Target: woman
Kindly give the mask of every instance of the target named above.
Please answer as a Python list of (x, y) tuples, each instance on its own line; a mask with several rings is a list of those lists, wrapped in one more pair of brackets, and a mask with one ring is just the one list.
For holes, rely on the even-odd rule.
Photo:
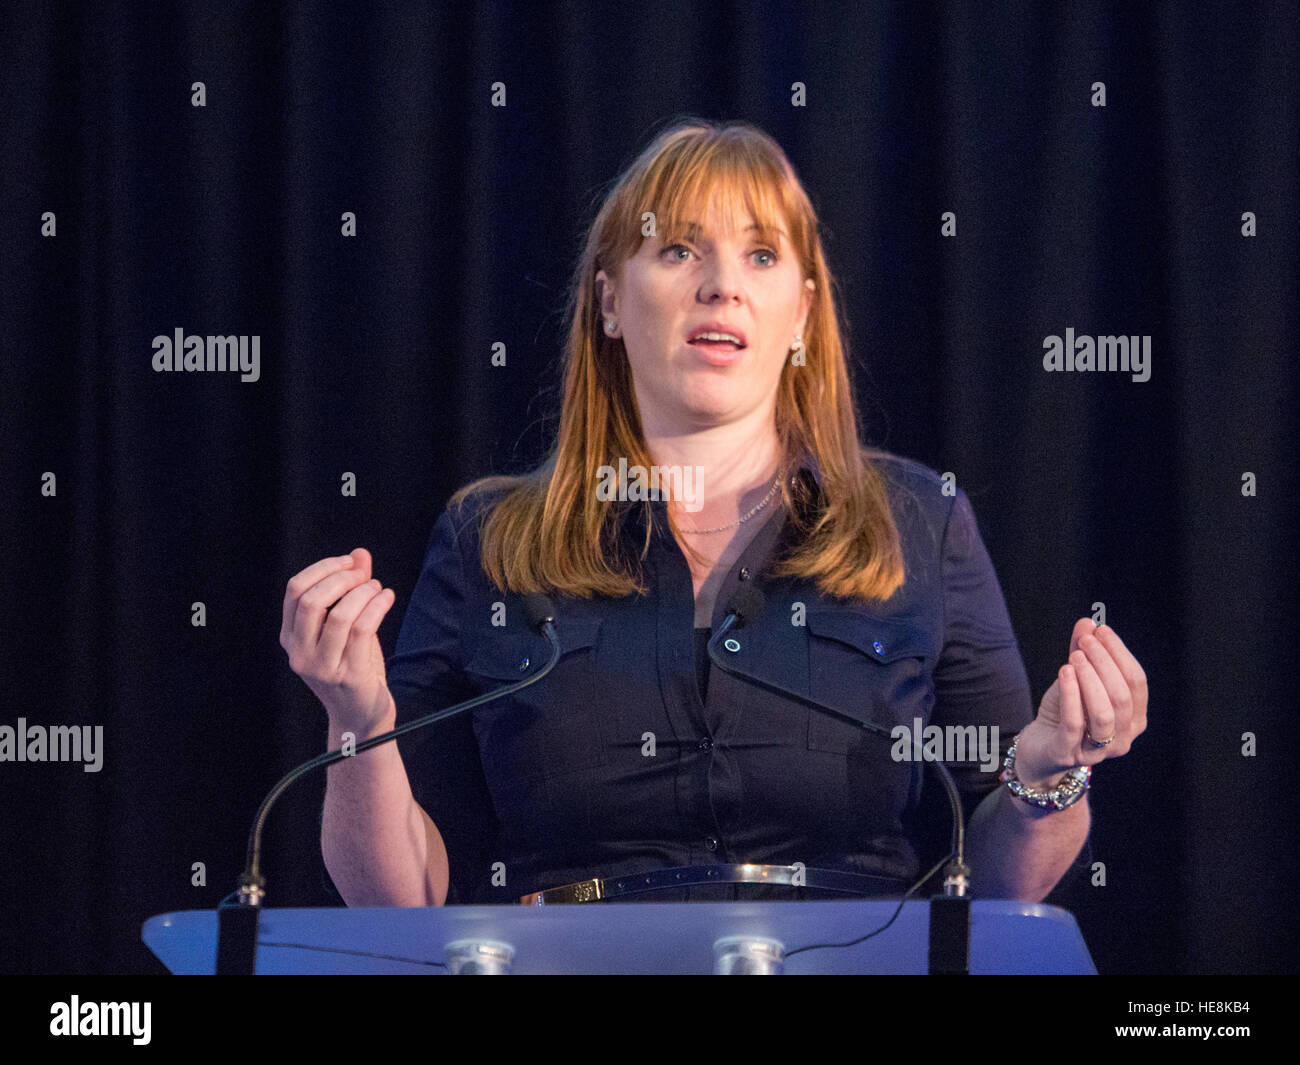
[[(811, 204), (779, 146), (751, 125), (685, 122), (661, 134), (616, 182), (596, 218), (574, 280), (560, 431), (552, 456), (530, 476), (489, 478), (458, 491), (439, 520), (388, 667), (375, 633), (396, 597), (372, 578), (368, 552), (321, 560), (293, 577), (286, 592), (281, 644), (329, 713), (331, 748), (531, 674), (546, 660), (547, 643), (527, 626), (520, 596), (542, 590), (554, 600), (562, 656), (552, 673), (518, 693), (330, 768), (321, 842), (329, 874), (350, 906), (508, 901), (583, 881), (610, 886), (656, 870), (750, 864), (841, 873), (864, 890), (899, 894), (927, 861), (920, 768), (888, 732), (939, 726), (941, 738), (969, 740), (968, 751), (933, 750), (950, 763), (969, 815), (967, 855), (978, 895), (1043, 899), (1081, 850), (1090, 817), (1072, 771), (1125, 753), (1146, 724), (1145, 675), (1113, 630), (1080, 618), (1069, 639), (1069, 656), (1036, 713), (1001, 593), (966, 496), (917, 463), (861, 447), (826, 262)], [(727, 670), (710, 669), (704, 645), (745, 588), (750, 616), (726, 643)], [(871, 732), (808, 705), (811, 701), (877, 727)], [(1012, 771), (996, 773), (1018, 733)]]

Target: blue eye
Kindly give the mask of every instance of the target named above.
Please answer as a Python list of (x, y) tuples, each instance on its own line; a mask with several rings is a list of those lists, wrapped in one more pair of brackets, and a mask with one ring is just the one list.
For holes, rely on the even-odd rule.
[[(779, 258), (776, 252), (767, 248), (762, 248), (754, 251), (750, 255), (767, 255), (771, 261), (759, 264), (766, 268), (775, 265)], [(680, 242), (665, 246), (660, 253), (661, 257), (679, 249), (689, 254), (693, 254), (690, 248)], [(687, 260), (676, 256), (672, 261), (683, 262)]]

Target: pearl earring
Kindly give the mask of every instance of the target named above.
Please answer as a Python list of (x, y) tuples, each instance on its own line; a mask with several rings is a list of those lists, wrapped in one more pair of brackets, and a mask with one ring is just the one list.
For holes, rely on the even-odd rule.
[(611, 336), (615, 335), (617, 327), (615, 321), (612, 319), (605, 319), (605, 331)]

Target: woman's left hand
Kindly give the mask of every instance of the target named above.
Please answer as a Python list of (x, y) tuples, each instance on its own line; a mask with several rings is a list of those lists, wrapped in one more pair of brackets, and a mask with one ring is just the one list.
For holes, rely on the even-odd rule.
[(1148, 696), (1146, 675), (1135, 658), (1110, 626), (1095, 626), (1090, 618), (1079, 618), (1073, 629), (1067, 663), (1058, 670), (1058, 677), (1041, 701), (1036, 719), (1021, 732), (1016, 755), (1016, 775), (1026, 786), (1039, 790), (1051, 790), (1069, 769), (1126, 754), (1135, 738), (1146, 729)]

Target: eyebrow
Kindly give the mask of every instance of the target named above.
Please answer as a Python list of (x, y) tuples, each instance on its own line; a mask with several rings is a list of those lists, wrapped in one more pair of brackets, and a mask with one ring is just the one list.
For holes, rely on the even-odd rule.
[[(686, 234), (689, 238), (693, 239), (703, 233), (703, 228), (698, 222), (688, 222), (684, 225)], [(744, 228), (743, 232), (749, 232), (755, 230), (763, 231), (764, 227), (754, 223)], [(789, 237), (784, 231), (778, 227), (773, 227), (770, 231), (782, 237), (788, 241)]]

